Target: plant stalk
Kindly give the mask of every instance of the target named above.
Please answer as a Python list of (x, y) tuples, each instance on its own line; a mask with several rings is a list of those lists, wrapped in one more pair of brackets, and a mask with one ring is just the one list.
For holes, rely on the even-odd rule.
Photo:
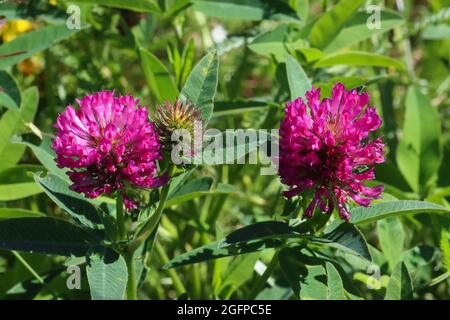
[(126, 236), (125, 221), (125, 215), (123, 205), (123, 196), (124, 195), (120, 194), (117, 196), (116, 203), (116, 214), (118, 229), (118, 240), (124, 240)]
[(136, 272), (135, 265), (134, 252), (128, 252), (125, 254), (126, 266), (127, 264), (128, 279), (126, 292), (126, 296), (127, 300), (137, 300), (137, 285)]

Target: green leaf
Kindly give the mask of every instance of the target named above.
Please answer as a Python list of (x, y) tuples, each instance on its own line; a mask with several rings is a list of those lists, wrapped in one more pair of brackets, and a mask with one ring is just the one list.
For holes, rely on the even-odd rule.
[(313, 299), (322, 300), (326, 300), (328, 290), (326, 280), (327, 282), (327, 276), (325, 268), (320, 261), (311, 261), (311, 258), (303, 253), (304, 249), (297, 247), (285, 247), (279, 251), (278, 256), (280, 266), (282, 271), (294, 292), (295, 295), (303, 300), (308, 300)]
[(68, 222), (58, 219), (44, 217), (42, 218), (23, 218), (0, 220), (0, 249), (21, 251), (66, 256), (85, 256), (90, 247), (99, 245), (99, 241), (82, 229)]
[(369, 251), (367, 243), (361, 232), (352, 224), (348, 223), (340, 223), (336, 228), (331, 231), (327, 233), (321, 238), (313, 238), (312, 241), (316, 243), (325, 245), (357, 255), (369, 261), (373, 261)]
[(309, 40), (312, 47), (323, 49), (334, 40), (344, 25), (347, 21), (359, 7), (365, 3), (365, 0), (343, 0), (339, 2), (332, 8), (323, 14), (315, 23), (312, 28), (309, 36)]
[(247, 226), (237, 230), (231, 233), (223, 239), (195, 249), (189, 252), (180, 255), (171, 260), (171, 261), (163, 267), (167, 269), (214, 259), (247, 253), (260, 251), (266, 249), (280, 247), (283, 243), (283, 239), (296, 238), (300, 238), (304, 236), (296, 231), (286, 223), (275, 221), (266, 221)]
[(215, 118), (227, 116), (240, 115), (243, 113), (260, 111), (265, 110), (271, 107), (270, 103), (263, 100), (258, 100), (251, 100), (223, 101), (215, 101), (215, 107), (213, 117)]
[(1, 299), (10, 300), (33, 300), (41, 291), (45, 290), (48, 285), (58, 276), (65, 270), (63, 268), (59, 268), (55, 270), (52, 270), (41, 276), (43, 283), (34, 277), (30, 278), (25, 281), (20, 282), (8, 290), (5, 295)]
[(398, 218), (394, 217), (392, 217), (385, 219), (377, 221), (377, 228), (380, 244), (382, 251), (386, 258), (391, 269), (392, 270), (400, 260), (402, 254), (404, 249), (405, 233), (402, 225)]
[(259, 253), (254, 253), (236, 257), (227, 267), (222, 276), (222, 282), (220, 287), (217, 293), (220, 293), (223, 289), (227, 289), (231, 288), (234, 290), (236, 290), (242, 286), (246, 282), (251, 279), (254, 273), (254, 267), (259, 257)]
[(127, 266), (123, 257), (111, 249), (105, 249), (102, 251), (93, 251), (88, 253), (86, 269), (92, 300), (123, 300), (127, 285)]
[(43, 169), (41, 166), (33, 165), (19, 165), (14, 167), (9, 168), (0, 172), (0, 201), (7, 201), (16, 200), (28, 197), (42, 192), (38, 186), (34, 182), (32, 178), (27, 174), (30, 172), (35, 172)]
[(350, 223), (358, 225), (366, 224), (389, 217), (407, 214), (426, 213), (434, 213), (438, 214), (445, 213), (450, 213), (450, 210), (436, 204), (423, 201), (405, 200), (401, 200), (397, 201), (389, 201), (378, 203), (366, 208), (364, 207), (357, 207), (350, 210), (351, 214)]
[(185, 84), (182, 89), (180, 98), (183, 100), (187, 100), (196, 106), (201, 110), (204, 124), (206, 125), (212, 116), (213, 110), (213, 103), (217, 88), (218, 80), (218, 75), (219, 61), (217, 52), (213, 51), (208, 54), (200, 60), (200, 61), (194, 68), (187, 79)]
[(114, 8), (125, 9), (134, 11), (139, 12), (149, 12), (158, 13), (161, 11), (157, 3), (153, 0), (132, 0), (134, 1), (126, 0), (76, 0), (76, 2), (83, 3), (95, 4)]
[(395, 12), (382, 10), (380, 13), (380, 28), (377, 27), (369, 29), (368, 24), (368, 20), (373, 13), (369, 13), (365, 11), (356, 12), (345, 24), (337, 36), (332, 39), (330, 43), (329, 42), (323, 50), (327, 53), (334, 52), (342, 48), (347, 47), (353, 44), (370, 38), (374, 36), (388, 31), (396, 27), (403, 25), (405, 21), (402, 16)]
[(390, 57), (372, 53), (360, 51), (346, 51), (346, 52), (330, 54), (322, 58), (314, 64), (315, 68), (329, 67), (339, 65), (355, 66), (370, 67), (391, 67), (402, 70), (404, 69), (404, 65), (397, 60)]
[(173, 102), (179, 94), (178, 89), (174, 80), (162, 62), (154, 55), (149, 51), (143, 48), (139, 48), (139, 52), (142, 66), (144, 74), (150, 87), (160, 103), (167, 100)]
[(18, 109), (21, 104), (21, 96), (16, 82), (14, 78), (8, 73), (6, 71), (0, 70), (0, 106), (4, 106), (10, 109)]
[(426, 96), (422, 94), (419, 88), (415, 86), (410, 86), (407, 92), (405, 118), (403, 129), (403, 137), (399, 144), (397, 151), (397, 162), (400, 170), (410, 186), (415, 192), (423, 194), (428, 186), (437, 180), (437, 174), (442, 161), (441, 131), (440, 116), (437, 110), (432, 106), (430, 101)]
[(440, 245), (440, 249), (442, 253), (442, 263), (449, 273), (450, 271), (450, 232), (446, 230), (442, 230), (441, 235)]
[(67, 38), (80, 30), (69, 30), (65, 24), (57, 25), (45, 27), (37, 30), (29, 32), (19, 36), (13, 40), (0, 46), (0, 55), (11, 54), (17, 52), (21, 52), (21, 54), (16, 55), (0, 59), (0, 69), (4, 69), (7, 67), (11, 66), (20, 61), (30, 57), (37, 52), (44, 50), (52, 46), (56, 43)]
[(300, 64), (295, 58), (288, 54), (286, 57), (286, 68), (291, 97), (291, 101), (299, 97), (304, 97), (306, 92), (311, 89), (311, 83)]
[(385, 300), (409, 300), (413, 299), (413, 286), (411, 277), (408, 269), (404, 261), (397, 264), (392, 273), (386, 291)]
[(6, 111), (0, 120), (0, 157), (2, 160), (0, 163), (0, 171), (15, 165), (22, 157), (25, 150), (25, 146), (15, 145), (10, 142), (14, 134), (24, 132), (25, 124), (32, 122), (36, 113), (38, 105), (38, 91), (36, 87), (31, 87), (23, 92), (22, 96), (20, 109), (11, 109)]
[(61, 208), (79, 223), (89, 229), (103, 229), (102, 222), (95, 206), (81, 194), (70, 190), (68, 183), (60, 178), (56, 175), (49, 173), (44, 177), (42, 177), (40, 172), (34, 174), (34, 179), (43, 191)]
[(36, 217), (42, 217), (46, 216), (42, 213), (20, 208), (0, 208), (0, 220), (3, 219), (21, 218)]
[(274, 286), (270, 288), (266, 288), (259, 293), (255, 299), (256, 300), (289, 300), (289, 299), (292, 295), (292, 289), (289, 287), (274, 285)]
[(175, 192), (170, 193), (166, 203), (166, 207), (179, 204), (183, 202), (188, 201), (195, 198), (206, 195), (213, 195), (228, 194), (236, 192), (234, 186), (221, 184), (217, 185), (216, 189), (211, 189), (213, 184), (213, 179), (209, 177), (203, 177), (190, 182), (186, 184), (181, 187)]
[(256, 36), (253, 40), (248, 46), (253, 52), (269, 57), (275, 57), (277, 61), (284, 61), (286, 57), (287, 49), (287, 44), (286, 44), (288, 33), (288, 25), (283, 24), (277, 27), (272, 30), (264, 32)]
[(193, 0), (193, 9), (201, 12), (210, 17), (222, 18), (222, 19), (251, 20), (255, 21), (264, 20), (280, 20), (292, 22), (299, 21), (299, 19), (294, 10), (285, 3), (278, 0), (265, 1), (261, 0)]
[(57, 167), (55, 160), (56, 156), (54, 152), (51, 148), (51, 137), (45, 135), (43, 139), (39, 146), (22, 140), (22, 137), (16, 136), (11, 139), (12, 144), (21, 144), (29, 147), (33, 152), (36, 157), (47, 170), (52, 173), (56, 175), (60, 178), (65, 181), (70, 181), (64, 170)]
[(450, 38), (450, 26), (447, 24), (440, 24), (436, 25), (431, 25), (425, 28), (425, 29), (422, 33), (422, 38), (428, 40), (439, 40), (446, 39)]
[(343, 282), (339, 273), (333, 264), (329, 262), (326, 262), (327, 282), (328, 287), (327, 300), (347, 300), (345, 294), (344, 285), (343, 287)]

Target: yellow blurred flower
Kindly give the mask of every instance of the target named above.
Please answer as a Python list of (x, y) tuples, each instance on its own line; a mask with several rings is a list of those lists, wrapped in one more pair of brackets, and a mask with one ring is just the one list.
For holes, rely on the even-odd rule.
[(50, 0), (49, 3), (54, 6), (58, 5), (57, 4), (57, 0)]
[(33, 29), (33, 24), (30, 22), (26, 20), (12, 20), (7, 22), (6, 22), (2, 29), (0, 31), (0, 35), (5, 43), (11, 41), (19, 35), (32, 29)]

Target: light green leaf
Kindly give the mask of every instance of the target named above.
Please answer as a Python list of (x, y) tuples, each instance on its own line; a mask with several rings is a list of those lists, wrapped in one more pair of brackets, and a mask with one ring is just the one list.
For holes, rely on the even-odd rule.
[(378, 203), (366, 208), (364, 207), (357, 207), (350, 210), (351, 214), (350, 223), (358, 225), (366, 224), (390, 217), (408, 214), (425, 213), (436, 213), (434, 214), (450, 213), (450, 210), (436, 204), (423, 201), (405, 200), (400, 200), (398, 201), (389, 201)]
[(68, 222), (58, 219), (44, 217), (42, 218), (23, 218), (0, 220), (0, 249), (11, 250), (67, 256), (85, 256), (90, 247), (99, 245), (99, 241), (82, 229)]
[(0, 163), (0, 170), (2, 170), (15, 165), (22, 157), (26, 147), (19, 145), (15, 145), (10, 142), (14, 134), (25, 131), (25, 124), (32, 122), (36, 113), (38, 105), (38, 91), (36, 87), (31, 87), (23, 92), (22, 96), (20, 109), (18, 110), (14, 108), (6, 111), (0, 120), (0, 157), (2, 160)]
[(92, 300), (123, 300), (127, 285), (127, 266), (123, 257), (111, 249), (104, 249), (101, 251), (93, 251), (88, 254), (86, 269)]
[(312, 28), (309, 36), (309, 40), (312, 47), (323, 49), (336, 38), (336, 37), (347, 21), (360, 6), (365, 3), (365, 0), (343, 0), (338, 2), (335, 6), (321, 16), (315, 23)]
[(395, 12), (382, 10), (380, 13), (380, 25), (372, 28), (368, 28), (369, 19), (372, 14), (365, 11), (356, 12), (345, 24), (337, 36), (328, 44), (326, 46), (324, 50), (327, 53), (331, 53), (358, 42), (371, 38), (372, 36), (386, 32), (394, 28), (404, 24), (404, 20), (402, 16)]
[(43, 169), (41, 166), (33, 165), (17, 165), (17, 166), (9, 168), (0, 172), (0, 201), (8, 201), (20, 199), (28, 197), (42, 192), (38, 186), (34, 183), (33, 178), (28, 175), (29, 172), (35, 172)]
[(23, 218), (27, 218), (36, 217), (36, 218), (46, 216), (42, 213), (33, 211), (25, 209), (17, 208), (0, 208), (0, 220), (2, 219)]
[(343, 284), (341, 277), (339, 273), (333, 264), (329, 262), (326, 262), (327, 283), (328, 287), (327, 300), (347, 300), (345, 294), (345, 292)]
[(253, 52), (269, 57), (275, 57), (277, 61), (284, 61), (286, 56), (287, 50), (287, 46), (286, 42), (287, 40), (288, 26), (283, 24), (279, 26), (272, 30), (264, 32), (256, 36), (253, 40), (248, 46)]
[(393, 271), (389, 280), (385, 296), (385, 300), (413, 300), (413, 286), (411, 277), (408, 268), (404, 262), (399, 262), (396, 266)]
[(0, 46), (0, 56), (17, 52), (21, 52), (21, 54), (16, 55), (0, 59), (0, 69), (3, 69), (29, 57), (38, 52), (46, 49), (58, 42), (67, 38), (80, 30), (69, 30), (65, 24), (57, 25), (45, 27), (37, 30), (29, 32), (19, 36), (13, 40)]
[(403, 137), (400, 142), (397, 151), (397, 160), (398, 166), (403, 175), (410, 186), (416, 193), (424, 194), (429, 186), (436, 181), (438, 171), (442, 161), (441, 129), (440, 122), (440, 116), (437, 110), (432, 106), (430, 101), (426, 96), (422, 94), (419, 88), (412, 86), (408, 89), (406, 100), (406, 109), (403, 130)]
[(377, 228), (380, 244), (382, 251), (386, 258), (391, 269), (392, 270), (400, 260), (404, 249), (405, 233), (402, 225), (398, 218), (394, 217), (391, 217), (386, 219), (380, 220), (377, 223)]
[(160, 60), (154, 55), (149, 51), (143, 48), (139, 48), (139, 52), (142, 66), (144, 74), (150, 87), (160, 103), (166, 100), (173, 102), (179, 93), (176, 85), (174, 80)]
[(450, 38), (450, 26), (447, 24), (440, 24), (438, 25), (431, 25), (425, 28), (425, 29), (422, 33), (422, 38), (428, 40), (440, 40)]
[(311, 83), (300, 64), (295, 58), (288, 54), (286, 57), (286, 65), (287, 75), (290, 91), (291, 97), (291, 101), (299, 97), (304, 97), (305, 93), (311, 89)]
[(217, 88), (218, 80), (218, 75), (219, 61), (217, 52), (209, 52), (205, 57), (204, 56), (194, 68), (187, 79), (185, 84), (181, 92), (180, 98), (183, 100), (187, 100), (196, 106), (201, 110), (204, 124), (206, 125), (212, 116), (213, 110), (213, 103)]
[(327, 55), (315, 63), (314, 66), (316, 68), (329, 67), (339, 65), (370, 67), (391, 67), (402, 70), (404, 69), (404, 65), (397, 60), (390, 57), (372, 53), (360, 51), (345, 51), (347, 52), (337, 53)]
[(76, 0), (76, 2), (83, 3), (95, 4), (114, 8), (125, 9), (134, 11), (139, 12), (150, 12), (157, 13), (161, 11), (157, 3), (153, 0), (131, 0), (133, 1), (127, 0)]
[(260, 0), (193, 0), (193, 9), (201, 12), (208, 16), (225, 19), (248, 20), (252, 20), (256, 21), (261, 20), (280, 20), (292, 22), (299, 21), (299, 20), (295, 12), (284, 2), (277, 0), (266, 1)]
[(42, 141), (40, 145), (35, 145), (31, 143), (23, 141), (21, 137), (16, 136), (11, 139), (12, 143), (17, 144), (21, 144), (29, 147), (33, 152), (36, 157), (47, 170), (52, 173), (56, 175), (60, 178), (65, 181), (69, 181), (69, 177), (65, 174), (65, 170), (58, 168), (55, 161), (56, 156), (54, 152), (51, 148), (51, 137), (47, 136), (44, 136)]
[(450, 272), (450, 232), (446, 230), (441, 231), (440, 249), (442, 253), (442, 262), (444, 266), (447, 270), (447, 272)]
[(195, 180), (184, 185), (175, 192), (169, 194), (168, 199), (166, 203), (166, 207), (179, 204), (183, 202), (188, 201), (195, 198), (206, 195), (213, 195), (228, 194), (236, 192), (234, 186), (221, 184), (217, 185), (216, 189), (211, 189), (213, 184), (213, 179), (209, 177), (204, 177)]

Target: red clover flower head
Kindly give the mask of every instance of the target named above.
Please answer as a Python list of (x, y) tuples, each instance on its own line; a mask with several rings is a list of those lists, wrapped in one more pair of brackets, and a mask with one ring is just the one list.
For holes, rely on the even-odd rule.
[(287, 197), (293, 197), (304, 191), (312, 191), (313, 199), (306, 209), (304, 215), (311, 218), (317, 206), (322, 212), (330, 213), (337, 207), (339, 216), (346, 221), (350, 220), (350, 214), (347, 208), (350, 199), (362, 206), (367, 206), (383, 192), (384, 186), (367, 187), (364, 182), (375, 178), (374, 165), (385, 161), (382, 138), (369, 139), (369, 133), (375, 131), (380, 127), (382, 122), (375, 108), (369, 106), (369, 93), (358, 94), (356, 90), (346, 91), (342, 83), (337, 83), (332, 90), (332, 97), (320, 100), (320, 89), (314, 88), (306, 94), (307, 105), (301, 97), (286, 104), (285, 116), (280, 125), (280, 153), (279, 174), (283, 183), (291, 188), (283, 194)]
[(70, 169), (67, 173), (73, 183), (70, 188), (77, 192), (83, 193), (90, 198), (94, 198), (104, 194), (108, 195), (118, 190), (124, 195), (126, 208), (131, 209), (136, 206), (133, 201), (127, 197), (126, 187), (154, 188), (163, 184), (168, 180), (166, 176), (158, 177), (157, 160), (161, 158), (158, 135), (155, 131), (153, 124), (149, 122), (147, 110), (139, 105), (139, 101), (128, 95), (115, 97), (114, 92), (105, 91), (88, 95), (77, 101), (80, 107), (77, 111), (70, 105), (58, 116), (55, 126), (57, 130), (52, 147), (56, 154), (57, 167)]

